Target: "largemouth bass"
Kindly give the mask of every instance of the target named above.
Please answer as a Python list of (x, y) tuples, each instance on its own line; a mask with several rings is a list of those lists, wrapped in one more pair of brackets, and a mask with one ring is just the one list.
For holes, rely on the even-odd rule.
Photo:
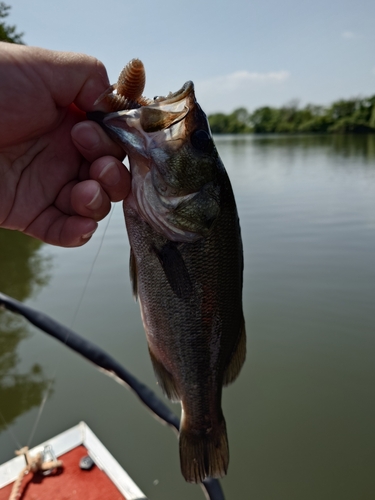
[[(226, 426), (221, 406), (222, 387), (234, 381), (245, 361), (246, 339), (242, 307), (243, 255), (239, 221), (230, 181), (214, 144), (206, 116), (196, 101), (193, 83), (188, 81), (179, 91), (167, 96), (138, 102), (133, 95), (134, 109), (127, 109), (95, 117), (109, 134), (121, 144), (128, 156), (132, 175), (132, 188), (130, 196), (124, 201), (124, 213), (131, 247), (130, 270), (134, 294), (139, 301), (151, 359), (160, 386), (169, 399), (182, 402), (182, 413), (179, 443), (182, 474), (188, 482), (201, 482), (207, 477), (221, 477), (227, 473), (229, 456)], [(111, 99), (118, 102), (126, 95), (126, 81), (122, 97), (118, 87)]]

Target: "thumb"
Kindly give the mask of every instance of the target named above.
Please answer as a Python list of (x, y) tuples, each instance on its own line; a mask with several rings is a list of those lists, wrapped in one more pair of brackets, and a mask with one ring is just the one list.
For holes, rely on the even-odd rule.
[(45, 58), (44, 72), (43, 76), (54, 100), (57, 105), (63, 107), (67, 106), (74, 102), (81, 110), (86, 111), (93, 109), (93, 105), (98, 96), (110, 86), (106, 70), (102, 62), (94, 57), (83, 54), (70, 52), (59, 52), (40, 49), (40, 56)]
[(0, 61), (3, 71), (1, 84), (9, 91), (9, 87), (17, 89), (19, 99), (12, 99), (13, 105), (22, 104), (24, 110), (28, 107), (23, 95), (27, 93), (28, 103), (38, 100), (40, 106), (40, 97), (50, 96), (54, 102), (55, 107), (66, 107), (74, 102), (82, 111), (93, 110), (93, 104), (99, 95), (110, 86), (106, 70), (103, 64), (94, 57), (79, 53), (55, 51), (46, 49), (15, 44), (0, 43), (1, 53)]

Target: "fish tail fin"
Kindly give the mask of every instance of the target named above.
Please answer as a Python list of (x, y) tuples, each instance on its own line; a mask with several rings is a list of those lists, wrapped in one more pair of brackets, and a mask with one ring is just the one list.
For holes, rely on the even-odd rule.
[(204, 433), (195, 431), (189, 428), (185, 419), (182, 419), (179, 441), (181, 471), (186, 481), (193, 483), (201, 483), (205, 478), (210, 477), (218, 478), (226, 475), (228, 467), (229, 457), (229, 452), (226, 428), (224, 417), (220, 421), (215, 428), (207, 429)]

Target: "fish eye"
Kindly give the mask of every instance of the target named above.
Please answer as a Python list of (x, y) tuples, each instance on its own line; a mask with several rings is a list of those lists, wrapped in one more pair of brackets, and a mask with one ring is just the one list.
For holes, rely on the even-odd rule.
[(213, 142), (210, 136), (205, 130), (201, 129), (194, 131), (191, 136), (191, 142), (194, 147), (199, 150), (203, 152), (208, 153), (212, 151), (213, 146)]

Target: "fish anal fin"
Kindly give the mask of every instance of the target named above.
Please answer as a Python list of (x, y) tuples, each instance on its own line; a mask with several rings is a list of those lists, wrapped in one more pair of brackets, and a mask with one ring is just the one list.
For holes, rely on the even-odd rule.
[(175, 402), (179, 402), (181, 398), (180, 399), (178, 388), (175, 382), (173, 375), (167, 371), (163, 364), (158, 360), (150, 348), (149, 347), (149, 352), (155, 374), (159, 384), (163, 392), (171, 401)]
[(225, 386), (230, 384), (236, 379), (240, 372), (245, 360), (246, 356), (246, 333), (244, 319), (243, 318), (240, 329), (240, 333), (237, 344), (232, 354), (224, 373), (223, 385)]
[(225, 421), (223, 417), (221, 421), (213, 428), (203, 431), (197, 432), (189, 428), (184, 418), (182, 420), (179, 440), (180, 460), (181, 472), (187, 482), (194, 483), (201, 483), (204, 479), (209, 477), (216, 478), (223, 477), (227, 472), (229, 460), (229, 452)]
[(130, 277), (132, 285), (132, 289), (134, 298), (137, 299), (138, 295), (138, 284), (137, 279), (138, 281), (137, 274), (137, 266), (135, 257), (134, 252), (132, 248), (130, 248), (130, 252), (129, 267)]

